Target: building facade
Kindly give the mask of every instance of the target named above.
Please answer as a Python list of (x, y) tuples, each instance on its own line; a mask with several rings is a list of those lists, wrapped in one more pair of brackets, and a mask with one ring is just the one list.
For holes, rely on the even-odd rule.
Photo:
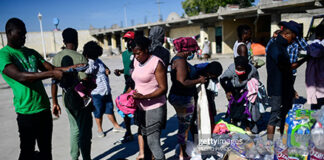
[[(322, 14), (324, 13), (322, 0), (290, 0), (286, 1), (276, 0), (260, 0), (259, 5), (246, 8), (240, 8), (242, 9), (228, 7), (226, 8), (220, 8), (217, 13), (205, 14), (201, 14), (197, 16), (181, 18), (173, 13), (168, 18), (166, 21), (153, 23), (143, 24), (123, 28), (103, 29), (90, 29), (90, 34), (98, 40), (103, 47), (111, 52), (116, 53), (125, 50), (124, 42), (122, 38), (123, 34), (129, 31), (134, 31), (136, 35), (141, 34), (147, 36), (151, 27), (156, 26), (161, 26), (165, 28), (166, 36), (172, 39), (180, 37), (195, 36), (199, 34), (198, 44), (201, 46), (206, 36), (210, 42), (211, 40), (212, 49), (212, 53), (227, 54), (233, 53), (232, 47), (237, 39), (237, 35), (236, 28), (242, 24), (247, 24), (252, 28), (253, 34), (253, 41), (265, 45), (271, 37), (273, 32), (279, 28), (278, 23), (283, 20), (288, 21), (293, 20), (303, 25), (304, 36), (306, 36), (312, 16)], [(172, 44), (166, 44), (166, 47), (171, 49), (172, 53)]]

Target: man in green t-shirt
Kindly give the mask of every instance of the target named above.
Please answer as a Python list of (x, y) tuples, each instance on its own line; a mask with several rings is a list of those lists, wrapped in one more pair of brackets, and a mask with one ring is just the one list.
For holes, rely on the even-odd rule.
[(4, 79), (13, 90), (14, 97), (13, 101), (17, 115), (17, 121), (20, 139), (20, 151), (19, 160), (24, 160), (35, 159), (35, 142), (37, 141), (40, 159), (48, 160), (52, 159), (51, 147), (52, 133), (53, 125), (49, 99), (46, 93), (42, 80), (48, 78), (52, 78), (60, 80), (63, 76), (63, 72), (44, 60), (37, 51), (26, 47), (24, 47), (27, 31), (24, 22), (16, 18), (12, 18), (7, 21), (5, 28), (8, 44), (0, 50), (0, 71)]
[[(63, 102), (66, 108), (70, 125), (70, 153), (72, 160), (77, 160), (81, 152), (83, 160), (91, 160), (91, 149), (92, 127), (92, 123), (91, 106), (84, 107), (83, 99), (76, 94), (70, 94), (74, 92), (73, 81), (86, 78), (86, 75), (84, 73), (80, 73), (77, 75), (73, 75), (67, 80), (70, 85), (72, 81), (72, 86), (68, 89), (63, 91)], [(81, 53), (76, 52), (78, 45), (78, 34), (76, 30), (71, 28), (66, 28), (62, 34), (65, 48), (54, 56), (53, 61), (54, 66), (59, 67), (63, 67), (78, 64), (87, 63), (86, 59)], [(61, 111), (60, 107), (57, 101), (57, 84), (52, 84), (52, 97), (53, 106), (58, 112), (53, 114), (59, 115)]]
[(134, 88), (134, 84), (130, 82), (131, 80), (131, 73), (132, 64), (134, 56), (133, 55), (132, 48), (134, 48), (135, 47), (134, 40), (135, 35), (134, 32), (130, 31), (128, 31), (123, 37), (126, 43), (126, 45), (127, 49), (122, 53), (123, 69), (116, 69), (114, 72), (116, 76), (120, 76), (120, 74), (124, 73), (125, 83), (125, 87), (123, 93), (124, 93), (130, 88)]

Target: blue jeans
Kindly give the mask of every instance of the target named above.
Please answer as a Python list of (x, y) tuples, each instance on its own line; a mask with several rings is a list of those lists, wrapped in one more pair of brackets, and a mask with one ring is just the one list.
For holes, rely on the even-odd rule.
[(93, 112), (95, 118), (102, 118), (103, 114), (113, 114), (113, 103), (111, 94), (106, 95), (102, 96), (98, 94), (94, 95), (92, 95), (93, 104), (95, 108), (95, 110)]

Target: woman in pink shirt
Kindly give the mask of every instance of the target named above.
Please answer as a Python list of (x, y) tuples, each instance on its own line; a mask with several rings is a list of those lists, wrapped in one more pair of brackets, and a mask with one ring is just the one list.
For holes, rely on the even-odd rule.
[(149, 53), (148, 48), (150, 44), (150, 40), (145, 37), (141, 36), (139, 37), (135, 37), (135, 42), (136, 46), (133, 50), (134, 58), (134, 69), (132, 73), (132, 78), (135, 83), (135, 88), (136, 92), (133, 97), (136, 99), (135, 103), (138, 107), (138, 110), (136, 114), (136, 120), (139, 127), (138, 134), (143, 136), (144, 142), (144, 159), (152, 159), (152, 154), (156, 160), (164, 160), (165, 158), (160, 142), (160, 138), (161, 130), (164, 129), (166, 122), (166, 101), (167, 83), (166, 68), (161, 59)]

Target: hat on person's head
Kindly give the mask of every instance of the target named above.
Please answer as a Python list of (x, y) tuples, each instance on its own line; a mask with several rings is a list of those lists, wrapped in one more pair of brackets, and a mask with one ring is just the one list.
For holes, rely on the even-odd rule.
[(177, 52), (195, 52), (199, 50), (199, 47), (196, 40), (191, 37), (182, 37), (175, 39), (173, 42), (175, 48)]
[(134, 39), (135, 36), (134, 32), (130, 31), (129, 31), (125, 33), (123, 37), (124, 38)]
[(290, 30), (296, 34), (297, 35), (299, 35), (301, 33), (301, 29), (302, 29), (301, 25), (296, 22), (291, 20), (292, 21), (286, 22), (287, 21), (282, 21), (277, 25), (282, 26)]

